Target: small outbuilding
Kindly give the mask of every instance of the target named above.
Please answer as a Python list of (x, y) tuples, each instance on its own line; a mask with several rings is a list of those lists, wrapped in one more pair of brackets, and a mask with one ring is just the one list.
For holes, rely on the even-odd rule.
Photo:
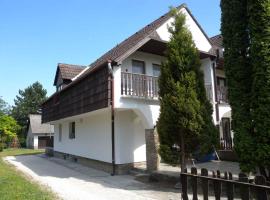
[(54, 131), (54, 126), (49, 124), (42, 124), (41, 121), (41, 115), (39, 114), (30, 114), (29, 117), (27, 131), (27, 137), (26, 142), (27, 148), (40, 149), (42, 149), (46, 147), (53, 147)]

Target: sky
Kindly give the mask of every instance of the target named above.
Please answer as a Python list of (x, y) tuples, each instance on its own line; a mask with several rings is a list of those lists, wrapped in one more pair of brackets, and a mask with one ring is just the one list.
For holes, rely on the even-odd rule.
[(47, 97), (56, 92), (53, 84), (56, 68), (58, 63), (63, 63), (84, 65), (88, 65), (98, 58), (104, 53), (146, 25), (150, 23), (168, 11), (170, 6), (177, 6), (185, 2), (186, 4), (209, 37), (213, 36), (220, 33), (220, 13), (219, 0), (108, 0), (0, 0), (0, 96), (12, 106), (14, 103), (14, 99), (18, 93), (19, 89), (24, 89), (38, 80), (47, 91)]

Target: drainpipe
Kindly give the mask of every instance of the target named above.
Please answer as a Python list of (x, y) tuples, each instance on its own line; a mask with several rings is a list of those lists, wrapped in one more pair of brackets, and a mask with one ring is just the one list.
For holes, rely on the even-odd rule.
[(212, 65), (214, 80), (214, 84), (215, 98), (215, 102), (216, 116), (216, 120), (219, 124), (219, 114), (218, 103), (217, 88), (216, 72), (216, 66), (214, 61), (212, 64)]
[(114, 99), (114, 82), (113, 69), (111, 64), (111, 60), (108, 60), (108, 67), (110, 80), (111, 90), (110, 102), (111, 106), (111, 135), (112, 153), (112, 171), (111, 175), (114, 176), (115, 174), (115, 141), (115, 119), (114, 121), (115, 116)]

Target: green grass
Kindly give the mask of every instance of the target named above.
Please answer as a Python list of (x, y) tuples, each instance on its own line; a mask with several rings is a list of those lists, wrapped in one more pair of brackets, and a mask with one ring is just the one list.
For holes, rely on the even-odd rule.
[(9, 149), (4, 149), (4, 151), (2, 152), (0, 152), (0, 157), (11, 156), (26, 155), (30, 155), (43, 153), (45, 152), (42, 148), (41, 150), (27, 149), (22, 148), (20, 149), (11, 148)]
[(49, 200), (56, 199), (55, 195), (43, 186), (33, 182), (21, 173), (17, 171), (14, 167), (4, 162), (1, 157), (8, 156), (25, 155), (42, 153), (45, 152), (41, 150), (19, 149), (7, 149), (0, 153), (0, 199), (3, 200)]

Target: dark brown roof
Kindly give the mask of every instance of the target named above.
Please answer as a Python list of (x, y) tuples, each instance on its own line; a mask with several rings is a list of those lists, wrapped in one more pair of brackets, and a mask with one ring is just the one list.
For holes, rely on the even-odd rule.
[(221, 34), (214, 36), (210, 38), (210, 40), (213, 46), (219, 47), (222, 48), (223, 46), (223, 39)]
[(74, 65), (70, 64), (59, 63), (57, 68), (56, 77), (55, 75), (54, 85), (56, 85), (58, 74), (60, 73), (63, 80), (71, 80), (77, 75), (81, 72), (82, 72), (85, 67), (85, 66), (78, 65)]
[[(160, 40), (160, 38), (157, 38), (156, 29), (160, 27), (162, 25), (171, 17), (170, 12), (167, 12), (167, 13), (151, 23), (146, 26), (125, 40), (113, 48), (91, 64), (90, 63), (90, 68), (85, 71), (82, 75), (75, 80), (62, 90), (62, 91), (67, 89), (81, 80), (85, 77), (87, 76), (100, 67), (104, 66), (107, 62), (109, 60), (118, 62), (123, 55), (132, 50), (135, 46), (139, 46), (140, 43), (145, 44), (145, 41), (149, 41), (151, 39)], [(185, 8), (190, 15), (208, 40), (211, 44), (210, 40), (207, 35), (202, 28), (185, 4), (182, 4), (179, 6), (175, 8), (178, 9)]]

